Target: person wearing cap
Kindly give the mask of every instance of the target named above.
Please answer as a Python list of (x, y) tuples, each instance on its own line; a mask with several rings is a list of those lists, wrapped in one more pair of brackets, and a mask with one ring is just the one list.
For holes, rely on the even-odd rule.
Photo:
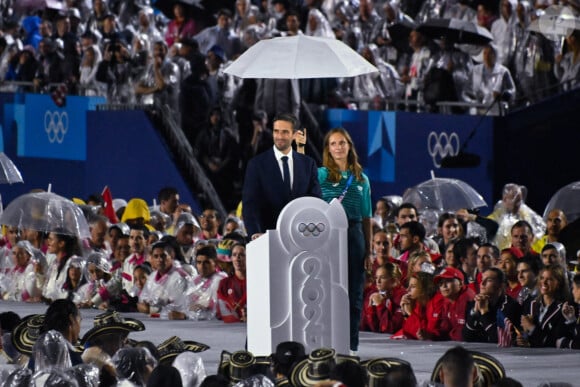
[(246, 321), (247, 285), (246, 287), (246, 250), (245, 245), (235, 242), (231, 248), (231, 261), (233, 265), (234, 272), (227, 277), (222, 279), (219, 285), (217, 294), (218, 298), (218, 314), (222, 320), (227, 323), (243, 321)]
[(277, 345), (275, 353), (271, 354), (271, 367), (277, 382), (281, 380), (290, 378), (292, 368), (301, 361), (307, 358), (305, 351), (304, 345), (295, 341), (285, 341), (287, 342), (282, 342)]
[(12, 257), (14, 262), (14, 266), (9, 272), (5, 274), (5, 278), (2, 282), (5, 287), (0, 284), (0, 291), (3, 299), (10, 301), (22, 301), (35, 302), (39, 300), (42, 293), (42, 284), (37, 282), (36, 278), (37, 274), (35, 271), (35, 263), (46, 267), (46, 259), (40, 250), (35, 249), (28, 241), (18, 241), (12, 249)]
[(187, 308), (188, 304), (186, 299), (189, 289), (191, 279), (187, 273), (173, 264), (175, 253), (174, 249), (171, 244), (163, 241), (155, 243), (152, 247), (150, 260), (153, 266), (156, 270), (152, 272), (139, 296), (139, 301), (137, 305), (138, 312), (149, 314), (155, 317), (161, 316), (171, 319), (185, 319), (187, 315)]
[(237, 240), (231, 239), (227, 239), (223, 238), (216, 246), (217, 254), (217, 267), (218, 271), (223, 271), (227, 276), (234, 274), (234, 269), (232, 261), (233, 247)]
[(504, 330), (510, 326), (514, 328), (507, 333), (509, 342), (514, 342), (518, 329), (521, 333), (520, 324), (522, 312), (521, 306), (511, 297), (506, 294), (505, 289), (506, 278), (504, 272), (498, 268), (493, 268), (486, 270), (482, 275), (482, 281), (479, 294), (475, 295), (474, 300), (467, 304), (465, 315), (466, 317), (465, 325), (463, 329), (463, 340), (469, 342), (498, 343), (498, 322), (504, 325)]
[(505, 290), (507, 295), (516, 300), (522, 287), (518, 280), (517, 271), (517, 263), (523, 256), (520, 250), (512, 247), (512, 248), (502, 250), (500, 254), (500, 259), (496, 267), (500, 269), (504, 273), (507, 285)]
[(228, 275), (217, 270), (217, 253), (216, 248), (212, 245), (207, 245), (197, 250), (195, 259), (197, 270), (199, 274), (194, 278), (187, 294), (187, 315), (182, 316), (183, 318), (187, 317), (192, 320), (210, 320), (215, 319), (218, 309), (218, 288), (221, 280)]
[(464, 284), (464, 274), (459, 270), (452, 267), (446, 267), (435, 277), (434, 281), (442, 296), (446, 299), (440, 317), (445, 328), (448, 332), (447, 335), (450, 340), (461, 341), (463, 328), (465, 324), (465, 314), (467, 303), (473, 301), (475, 294), (473, 290)]

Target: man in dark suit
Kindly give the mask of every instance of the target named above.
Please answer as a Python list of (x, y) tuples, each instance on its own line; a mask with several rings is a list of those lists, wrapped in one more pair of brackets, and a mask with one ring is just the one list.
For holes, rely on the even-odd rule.
[[(256, 156), (249, 161), (245, 176), (242, 197), (244, 222), (248, 234), (253, 239), (270, 229), (275, 229), (277, 217), (286, 204), (294, 199), (305, 196), (321, 197), (321, 191), (317, 175), (317, 168), (315, 162), (309, 157), (292, 150), (292, 142), (297, 134), (298, 126), (298, 120), (294, 115), (286, 113), (276, 115), (273, 121), (273, 131), (274, 147)], [(289, 174), (289, 182), (284, 179), (285, 174)], [(287, 168), (285, 173), (285, 163)]]

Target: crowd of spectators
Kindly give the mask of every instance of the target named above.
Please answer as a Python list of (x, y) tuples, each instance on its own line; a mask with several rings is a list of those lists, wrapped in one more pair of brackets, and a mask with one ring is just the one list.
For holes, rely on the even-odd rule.
[[(154, 104), (166, 106), (194, 149), (195, 154), (222, 199), (239, 196), (241, 172), (249, 159), (269, 145), (271, 120), (277, 113), (291, 112), (299, 116), (301, 102), (318, 105), (364, 109), (406, 108), (437, 111), (439, 101), (463, 101), (479, 113), (500, 114), (504, 108), (536, 102), (554, 92), (575, 87), (580, 67), (578, 29), (557, 42), (529, 29), (530, 23), (543, 14), (548, 2), (482, 1), (475, 2), (447, 0), (404, 1), (364, 0), (359, 1), (315, 0), (235, 1), (215, 3), (228, 6), (209, 15), (193, 5), (176, 1), (157, 4), (144, 1), (69, 0), (43, 3), (41, 8), (22, 6), (10, 1), (0, 4), (0, 91), (55, 93), (56, 104), (66, 104), (65, 95), (105, 96), (109, 104)], [(340, 39), (377, 67), (380, 72), (351, 78), (290, 80), (275, 79), (240, 79), (224, 74), (223, 70), (249, 47), (262, 39), (298, 34)], [(438, 18), (451, 17), (486, 28), (494, 39), (487, 45), (458, 44), (453, 36), (425, 35), (420, 24)], [(565, 2), (571, 13), (577, 10), (575, 2)]]

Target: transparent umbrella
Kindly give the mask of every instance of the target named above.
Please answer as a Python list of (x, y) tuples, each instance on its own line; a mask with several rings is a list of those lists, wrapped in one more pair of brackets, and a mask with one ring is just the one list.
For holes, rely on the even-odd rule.
[(429, 210), (440, 211), (455, 211), (463, 208), (470, 209), (487, 206), (482, 196), (472, 187), (467, 183), (461, 180), (449, 178), (439, 178), (432, 176), (432, 178), (406, 190), (403, 196), (403, 202), (409, 202), (415, 205), (419, 211)]
[(4, 152), (0, 152), (0, 184), (4, 184), (23, 183), (23, 180), (20, 172), (12, 161)]
[(63, 234), (76, 236), (82, 238), (86, 238), (90, 237), (89, 227), (81, 209), (74, 203), (68, 199), (51, 192), (37, 192), (22, 195), (13, 200), (4, 210), (0, 218), (0, 224), (30, 229), (43, 232), (57, 232)]
[(567, 218), (569, 224), (580, 217), (580, 180), (567, 185), (558, 190), (552, 197), (548, 203), (543, 214), (543, 218), (546, 219), (550, 211), (554, 209), (559, 209), (563, 211)]

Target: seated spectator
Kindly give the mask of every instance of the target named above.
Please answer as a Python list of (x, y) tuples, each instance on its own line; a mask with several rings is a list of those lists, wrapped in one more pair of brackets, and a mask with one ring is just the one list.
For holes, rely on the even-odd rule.
[(518, 249), (512, 248), (501, 250), (500, 260), (496, 267), (500, 269), (504, 274), (507, 286), (505, 291), (507, 295), (516, 300), (522, 287), (518, 280), (517, 269), (517, 264), (522, 257), (521, 253)]
[(1, 283), (0, 288), (2, 299), (12, 301), (19, 301), (38, 302), (42, 293), (42, 287), (37, 278), (38, 275), (35, 269), (36, 264), (40, 266), (41, 270), (46, 270), (46, 259), (42, 253), (36, 249), (27, 241), (19, 241), (12, 249), (12, 254), (14, 262), (14, 267), (7, 272), (4, 279)]
[(476, 65), (473, 67), (463, 95), (464, 100), (471, 102), (487, 105), (485, 108), (480, 108), (481, 112), (487, 114), (498, 115), (514, 103), (516, 94), (515, 84), (509, 71), (506, 67), (498, 63), (496, 59), (497, 55), (496, 50), (492, 45), (486, 45), (483, 50), (483, 63)]
[(494, 245), (490, 243), (484, 243), (478, 248), (476, 258), (476, 270), (474, 286), (472, 287), (477, 294), (479, 292), (482, 279), (482, 273), (488, 269), (497, 266), (500, 257), (500, 253), (498, 248)]
[[(475, 296), (473, 301), (468, 303), (466, 310), (466, 322), (463, 331), (463, 340), (470, 342), (481, 342), (498, 343), (498, 322), (505, 324), (502, 333), (508, 333), (502, 339), (503, 346), (509, 346), (514, 342), (516, 332), (511, 332), (510, 325), (516, 329), (520, 326), (521, 306), (513, 299), (505, 293), (505, 275), (499, 268), (491, 268), (483, 272), (480, 293)], [(505, 328), (509, 329), (505, 332)]]
[[(460, 270), (452, 267), (446, 267), (434, 279), (435, 285), (439, 287), (439, 291), (446, 301), (444, 304), (443, 309), (439, 317), (442, 321), (442, 327), (444, 324), (446, 328), (442, 328), (442, 335), (446, 334), (450, 340), (458, 341), (462, 341), (462, 332), (465, 325), (465, 316), (467, 303), (473, 301), (475, 295), (474, 291), (465, 284), (463, 274)], [(444, 332), (446, 330), (449, 332)]]
[(573, 302), (565, 302), (562, 307), (562, 313), (566, 321), (565, 336), (558, 339), (556, 345), (559, 348), (580, 349), (580, 317), (578, 316), (580, 308), (580, 274), (576, 274), (573, 280), (572, 287)]
[(559, 209), (552, 209), (548, 214), (546, 218), (546, 224), (545, 235), (540, 238), (536, 238), (532, 246), (534, 251), (541, 252), (545, 244), (553, 242), (558, 242), (561, 230), (566, 227), (568, 223), (567, 218), (563, 211)]
[(218, 289), (221, 280), (227, 276), (225, 273), (216, 271), (217, 252), (215, 246), (209, 245), (197, 250), (196, 257), (197, 270), (199, 274), (193, 280), (193, 282), (187, 294), (187, 306), (188, 310), (187, 315), (191, 320), (208, 320), (215, 319), (218, 308)]
[[(129, 236), (129, 243), (131, 254), (129, 257), (124, 258), (122, 265), (122, 288), (128, 292), (132, 289), (134, 284), (132, 274), (136, 266), (143, 264), (147, 261), (147, 256), (146, 252), (147, 250), (146, 242), (149, 231), (143, 226), (135, 226), (130, 229)], [(124, 254), (118, 256), (122, 259)]]
[(140, 312), (171, 319), (185, 319), (186, 315), (186, 292), (188, 291), (190, 278), (184, 271), (175, 267), (173, 263), (175, 252), (172, 246), (165, 242), (157, 242), (152, 248), (151, 256), (152, 266), (156, 269), (148, 278), (146, 283), (139, 297), (137, 308)]
[(531, 256), (525, 256), (517, 265), (517, 273), (519, 282), (522, 287), (516, 300), (523, 306), (528, 299), (535, 299), (538, 295), (538, 278), (541, 264), (538, 258)]
[(401, 282), (402, 273), (398, 265), (388, 262), (380, 266), (375, 271), (375, 277), (376, 291), (368, 293), (363, 303), (363, 310), (360, 328), (361, 330), (385, 333), (393, 333), (397, 331), (401, 328), (403, 321), (403, 317), (400, 304), (402, 298), (406, 292)]
[(438, 317), (442, 311), (443, 303), (443, 299), (441, 295), (436, 292), (433, 281), (433, 275), (425, 272), (419, 272), (412, 275), (409, 280), (408, 292), (401, 299), (401, 307), (403, 316), (405, 320), (402, 328), (391, 337), (393, 339), (407, 339), (430, 340), (437, 339), (440, 335), (439, 327), (437, 327), (437, 321)]
[(223, 278), (220, 282), (217, 294), (219, 306), (219, 315), (223, 321), (227, 323), (232, 322), (246, 321), (246, 305), (247, 301), (246, 282), (246, 250), (244, 245), (239, 243), (234, 243), (231, 250), (231, 260), (234, 268), (234, 272), (226, 278)]
[[(82, 273), (79, 266), (83, 264), (84, 260), (78, 260), (73, 267), (73, 273), (69, 273), (69, 268), (76, 254), (80, 254), (80, 246), (77, 238), (73, 236), (64, 234), (57, 232), (50, 232), (48, 239), (48, 253), (54, 254), (55, 258), (45, 271), (40, 266), (36, 265), (39, 275), (37, 278), (37, 285), (44, 284), (42, 293), (42, 297), (47, 300), (55, 300), (69, 297), (69, 292), (76, 290), (76, 286), (81, 284)], [(73, 278), (68, 274), (74, 274)]]
[(433, 239), (438, 244), (440, 252), (445, 252), (446, 248), (450, 241), (458, 238), (463, 236), (463, 230), (458, 220), (458, 218), (455, 213), (446, 212), (439, 216), (437, 227), (437, 235)]
[(476, 281), (477, 258), (478, 244), (479, 243), (475, 238), (459, 239), (454, 245), (454, 257), (459, 261), (460, 265), (458, 269), (463, 273), (465, 284), (469, 285), (473, 288)]
[(540, 271), (539, 284), (539, 296), (535, 299), (530, 299), (523, 307), (523, 311), (521, 319), (521, 325), (523, 330), (522, 334), (517, 336), (517, 342), (519, 346), (545, 347), (555, 347), (557, 341), (560, 337), (561, 332), (565, 331), (566, 320), (562, 312), (563, 304), (569, 300), (569, 290), (566, 281), (566, 274), (563, 268), (559, 265), (548, 265)]

